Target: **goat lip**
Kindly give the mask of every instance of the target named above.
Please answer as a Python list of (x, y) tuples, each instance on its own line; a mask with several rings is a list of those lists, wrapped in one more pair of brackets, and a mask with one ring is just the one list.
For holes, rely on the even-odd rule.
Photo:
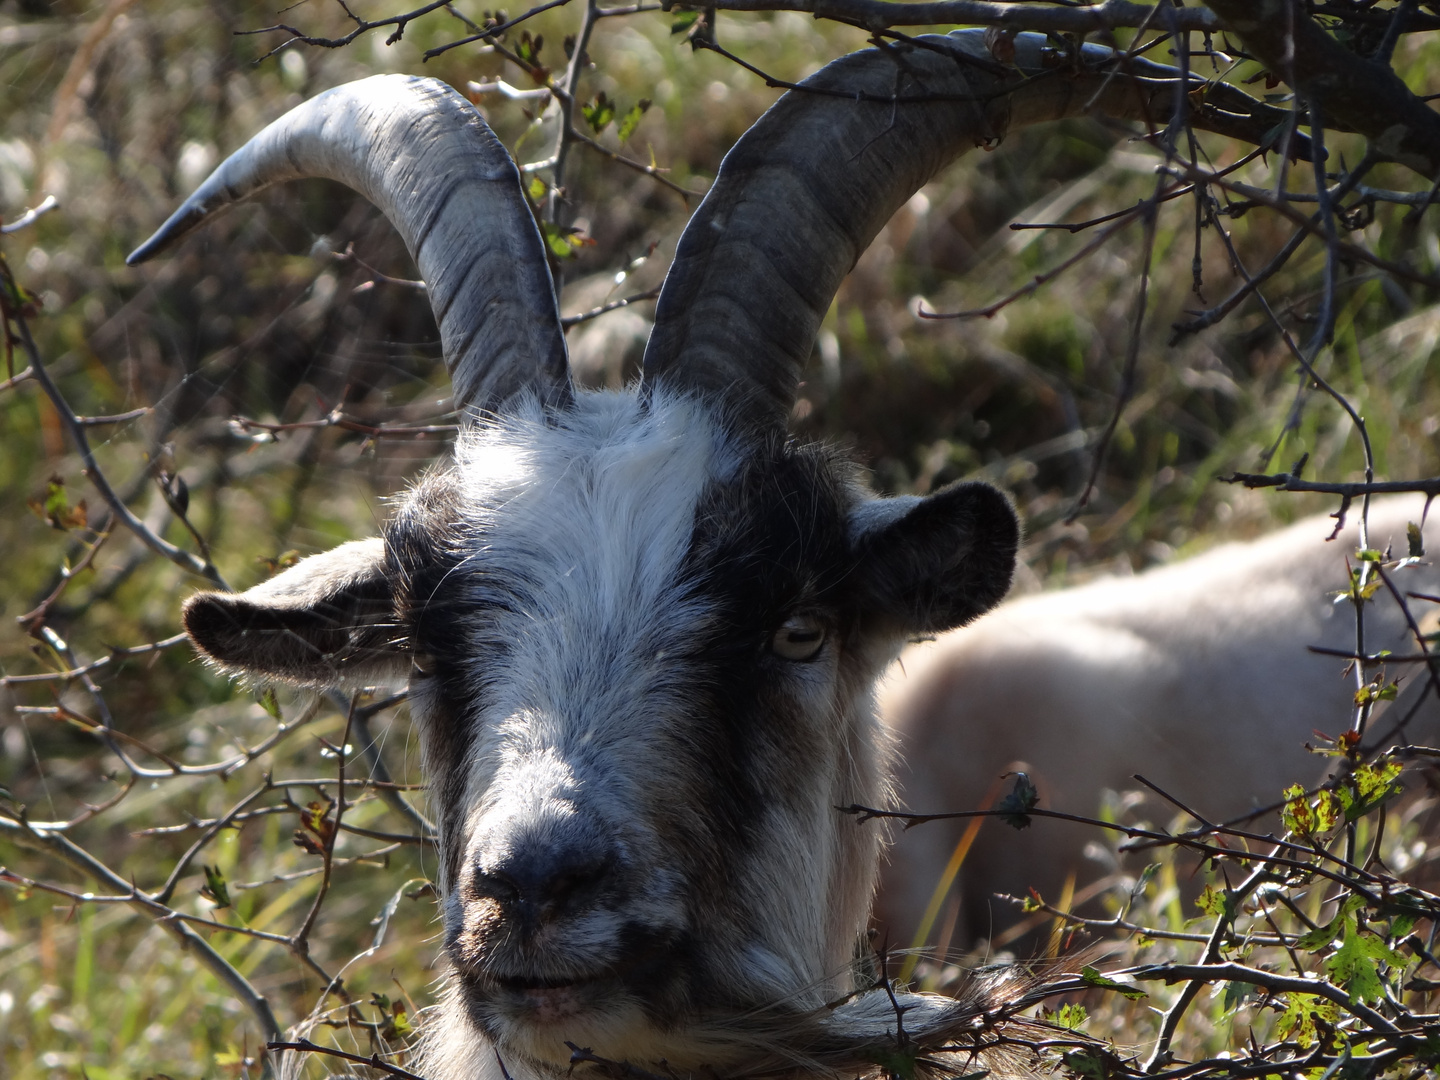
[(593, 1010), (618, 986), (613, 974), (607, 973), (602, 975), (549, 979), (508, 977), (490, 980), (500, 992), (499, 998), (503, 1008), (516, 1019), (524, 1018), (526, 1022), (544, 1025), (568, 1021)]
[(497, 977), (493, 980), (501, 989), (514, 993), (525, 994), (572, 990), (604, 980), (606, 976), (596, 976), (566, 977), (546, 979), (515, 977)]

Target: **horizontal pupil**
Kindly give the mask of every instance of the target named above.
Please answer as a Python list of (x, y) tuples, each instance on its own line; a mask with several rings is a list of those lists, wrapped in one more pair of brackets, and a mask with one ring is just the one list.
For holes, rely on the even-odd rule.
[(788, 639), (793, 643), (801, 644), (808, 643), (818, 640), (820, 636), (820, 632), (816, 629), (811, 631), (793, 631), (789, 632)]

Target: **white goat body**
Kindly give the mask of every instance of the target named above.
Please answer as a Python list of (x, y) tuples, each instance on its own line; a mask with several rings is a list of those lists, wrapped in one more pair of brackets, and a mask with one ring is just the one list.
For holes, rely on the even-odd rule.
[[(1310, 644), (1348, 653), (1356, 648), (1354, 605), (1336, 600), (1357, 547), (1356, 503), (1340, 538), (1326, 542), (1336, 523), (1326, 515), (1314, 516), (1252, 542), (1236, 542), (1132, 576), (1107, 576), (1083, 585), (1011, 599), (966, 628), (908, 648), (880, 687), (881, 712), (900, 743), (902, 803), (918, 813), (976, 809), (1001, 774), (1022, 768), (1038, 786), (1041, 807), (1094, 817), (1104, 791), (1137, 790), (1136, 773), (1215, 821), (1277, 801), (1286, 785), (1317, 781), (1325, 763), (1304, 749), (1318, 731), (1334, 736), (1351, 726), (1356, 686), (1343, 660), (1309, 651)], [(1069, 871), (1085, 872), (1082, 850), (1089, 840), (1112, 840), (1082, 825), (1038, 819), (1024, 832), (987, 820), (961, 869), (962, 917), (957, 941), (987, 936), (1010, 921), (1014, 909), (991, 898), (998, 892), (1021, 897), (1031, 885), (1053, 902)], [(893, 940), (908, 942), (966, 822), (961, 820), (927, 823), (898, 836), (882, 879), (879, 910)], [(1383, 585), (1365, 607), (1365, 650), (1412, 654), (1418, 651), (1403, 612)], [(1421, 520), (1423, 496), (1395, 496), (1373, 501), (1369, 516), (1369, 545), (1406, 555), (1406, 523)], [(1392, 573), (1398, 590), (1434, 593), (1440, 585), (1440, 572), (1427, 560)], [(1426, 691), (1424, 668), (1394, 665), (1388, 675), (1402, 678), (1401, 708)], [(1401, 710), (1382, 705), (1368, 724), (1372, 738), (1389, 730)], [(1435, 605), (1411, 600), (1412, 613), (1433, 631)], [(1440, 525), (1426, 527), (1427, 549), (1440, 547)], [(1160, 823), (1177, 812), (1152, 797)], [(1434, 723), (1433, 701), (1411, 726)]]

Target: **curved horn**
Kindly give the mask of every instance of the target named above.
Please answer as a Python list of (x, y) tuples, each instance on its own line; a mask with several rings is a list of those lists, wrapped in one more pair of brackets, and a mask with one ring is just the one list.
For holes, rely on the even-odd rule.
[[(683, 233), (660, 297), (642, 368), (646, 386), (661, 385), (721, 398), (741, 422), (765, 428), (785, 423), (820, 324), (841, 281), (897, 208), (952, 159), (975, 145), (991, 145), (1019, 126), (1093, 111), (1115, 117), (1167, 119), (1173, 111), (1179, 70), (1088, 45), (1079, 61), (1061, 59), (1040, 33), (1017, 34), (1013, 62), (999, 64), (985, 43), (985, 30), (922, 36), (916, 46), (896, 45), (858, 52), (834, 61), (783, 97), (742, 137), (725, 157), (714, 184)], [(1272, 121), (1261, 103), (1227, 87), (1222, 111), (1214, 99), (1192, 106), (1194, 124), (1258, 139)]]
[(457, 405), (492, 410), (528, 388), (553, 407), (568, 404), (572, 396), (563, 330), (543, 245), (513, 160), (472, 105), (439, 80), (399, 75), (380, 75), (336, 87), (287, 112), (226, 159), (149, 240), (126, 259), (131, 266), (152, 257), (215, 213), (273, 183), (303, 177), (325, 177), (348, 185), (380, 208), (400, 233), (428, 288)]

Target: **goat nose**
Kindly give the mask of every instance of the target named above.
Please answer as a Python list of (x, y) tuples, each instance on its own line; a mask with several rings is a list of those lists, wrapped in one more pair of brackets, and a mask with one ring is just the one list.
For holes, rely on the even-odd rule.
[(477, 896), (497, 901), (507, 913), (529, 923), (545, 922), (562, 915), (580, 911), (593, 904), (603, 890), (614, 863), (611, 853), (592, 850), (548, 846), (515, 850), (494, 861), (482, 859), (474, 870), (473, 889)]

